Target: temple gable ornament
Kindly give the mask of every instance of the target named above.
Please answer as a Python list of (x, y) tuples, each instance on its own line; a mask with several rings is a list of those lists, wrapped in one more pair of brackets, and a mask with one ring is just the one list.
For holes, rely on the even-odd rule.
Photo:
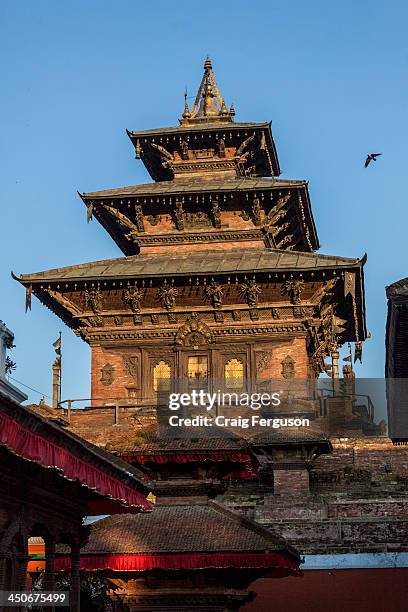
[(212, 333), (210, 329), (205, 323), (201, 321), (196, 313), (192, 313), (188, 318), (184, 324), (180, 326), (177, 332), (175, 340), (175, 344), (183, 346), (198, 346), (212, 343), (214, 341)]

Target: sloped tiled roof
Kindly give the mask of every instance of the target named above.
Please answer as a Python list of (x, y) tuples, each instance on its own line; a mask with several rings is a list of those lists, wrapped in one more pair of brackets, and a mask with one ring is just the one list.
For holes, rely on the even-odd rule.
[(359, 259), (345, 258), (314, 253), (290, 251), (264, 248), (262, 249), (236, 249), (227, 252), (210, 250), (186, 253), (171, 253), (148, 255), (143, 254), (70, 266), (21, 276), (18, 280), (22, 282), (28, 282), (62, 280), (82, 280), (91, 279), (127, 277), (131, 278), (147, 276), (153, 277), (166, 275), (179, 276), (190, 274), (199, 275), (211, 274), (279, 271), (288, 270), (312, 270), (328, 268), (353, 266), (359, 263)]
[(224, 192), (267, 189), (276, 188), (286, 188), (303, 187), (307, 185), (306, 181), (300, 180), (287, 180), (267, 178), (253, 178), (219, 179), (205, 180), (198, 178), (191, 178), (187, 180), (182, 179), (158, 182), (124, 187), (84, 193), (81, 195), (85, 199), (89, 199), (128, 196), (157, 196), (169, 194), (175, 194), (188, 192), (193, 193), (198, 192), (203, 193), (215, 191)]
[(255, 128), (265, 128), (269, 127), (269, 123), (265, 122), (233, 122), (227, 121), (223, 123), (219, 121), (208, 122), (196, 124), (189, 124), (185, 126), (179, 125), (152, 129), (141, 131), (130, 131), (127, 133), (131, 136), (138, 136), (140, 137), (158, 134), (179, 133), (177, 132), (183, 133), (191, 131), (197, 131), (199, 132), (215, 130), (235, 130)]
[(103, 519), (92, 524), (89, 542), (81, 551), (81, 555), (98, 554), (146, 554), (212, 552), (252, 552), (275, 551), (288, 549), (288, 544), (264, 528), (213, 502), (201, 505), (181, 505), (157, 506), (149, 516), (124, 514)]
[(330, 442), (326, 435), (322, 432), (297, 428), (283, 428), (279, 430), (269, 430), (259, 433), (252, 437), (251, 442), (256, 445), (277, 445), (291, 443), (321, 443), (330, 445)]

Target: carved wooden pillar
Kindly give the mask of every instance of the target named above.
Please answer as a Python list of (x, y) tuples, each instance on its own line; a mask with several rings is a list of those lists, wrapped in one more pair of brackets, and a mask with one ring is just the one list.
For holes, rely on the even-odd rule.
[(71, 546), (71, 568), (70, 591), (70, 612), (80, 612), (80, 545), (77, 543), (73, 543)]
[[(49, 591), (55, 591), (55, 538), (52, 536), (47, 536), (45, 539), (45, 562), (44, 585), (44, 590)], [(52, 612), (55, 612), (55, 607), (53, 606), (48, 609)]]

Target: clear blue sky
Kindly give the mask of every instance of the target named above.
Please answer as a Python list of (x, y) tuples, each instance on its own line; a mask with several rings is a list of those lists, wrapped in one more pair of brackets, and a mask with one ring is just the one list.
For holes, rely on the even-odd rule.
[[(373, 338), (365, 343), (363, 366), (357, 368), (359, 376), (383, 376), (386, 305), (384, 286), (408, 274), (408, 196), (404, 180), (407, 170), (407, 35), (408, 8), (406, 2), (355, 1), (331, 2), (324, 1), (192, 2), (146, 2), (97, 0), (58, 2), (51, 0), (2, 0), (0, 7), (0, 51), (2, 62), (0, 109), (1, 246), (0, 269), (0, 316), (16, 334), (14, 357), (18, 364), (14, 377), (47, 394), (51, 394), (52, 343), (62, 329), (64, 348), (64, 397), (89, 395), (90, 349), (34, 298), (32, 313), (24, 314), (24, 291), (10, 276), (10, 269), (19, 274), (121, 255), (119, 249), (97, 223), (86, 224), (85, 210), (76, 192), (148, 182), (149, 178), (141, 162), (137, 162), (124, 128), (139, 130), (175, 124), (182, 111), (184, 87), (192, 95), (197, 90), (206, 53), (211, 56), (219, 86), (228, 104), (235, 102), (238, 121), (272, 121), (283, 177), (308, 179), (314, 214), (323, 253), (354, 257), (367, 251), (366, 280), (367, 324)], [(377, 162), (364, 171), (363, 164), (367, 151), (384, 152)]]

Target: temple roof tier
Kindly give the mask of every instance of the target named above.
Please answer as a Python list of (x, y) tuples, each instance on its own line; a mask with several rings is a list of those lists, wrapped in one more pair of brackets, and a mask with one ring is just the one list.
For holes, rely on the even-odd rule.
[(218, 171), (227, 171), (232, 168), (237, 176), (279, 176), (281, 172), (277, 152), (272, 134), (270, 122), (254, 123), (255, 122), (222, 124), (209, 122), (203, 125), (183, 125), (136, 132), (126, 131), (135, 148), (136, 158), (142, 160), (152, 179), (160, 182), (190, 174), (196, 169), (212, 172), (218, 167)]
[(205, 244), (257, 241), (261, 250), (266, 246), (275, 248), (302, 251), (314, 251), (320, 246), (312, 214), (308, 186), (305, 181), (270, 179), (191, 179), (140, 185), (80, 194), (88, 210), (88, 218), (94, 216), (108, 232), (126, 255), (138, 254), (142, 248), (188, 243)]
[[(110, 566), (118, 555), (152, 555), (150, 570), (161, 565), (159, 555), (176, 554), (212, 553), (214, 559), (204, 559), (202, 565), (198, 562), (195, 569), (202, 567), (224, 567), (216, 556), (223, 552), (232, 555), (227, 566), (232, 567), (286, 567), (289, 573), (297, 573), (300, 560), (297, 551), (272, 532), (215, 502), (210, 501), (206, 504), (187, 505), (185, 504), (157, 506), (147, 521), (143, 516), (122, 515), (106, 518), (93, 524), (89, 541), (81, 551), (82, 559), (94, 560), (102, 568), (119, 569)], [(251, 565), (251, 556), (255, 553), (270, 553), (270, 558), (254, 558)], [(240, 554), (239, 562), (234, 563), (233, 554)], [(184, 567), (181, 556), (179, 569)], [(249, 566), (244, 563), (247, 554)], [(133, 560), (129, 556), (129, 564)]]
[[(235, 249), (231, 251), (210, 251), (132, 256), (83, 264), (15, 277), (27, 290), (27, 303), (31, 303), (31, 294), (35, 295), (79, 335), (89, 342), (118, 338), (127, 339), (148, 338), (181, 344), (191, 324), (200, 326), (207, 342), (226, 342), (248, 333), (266, 338), (278, 335), (299, 334), (310, 337), (309, 347), (321, 366), (331, 346), (366, 339), (363, 275), (364, 259), (350, 259), (319, 254), (267, 249)], [(219, 287), (225, 298), (215, 313), (213, 303), (208, 301), (208, 286)], [(242, 292), (248, 290), (249, 284), (260, 297), (248, 303)], [(168, 311), (161, 301), (163, 294), (169, 292), (175, 296)]]
[(93, 262), (53, 269), (47, 271), (22, 275), (16, 279), (25, 285), (60, 281), (71, 282), (76, 281), (133, 280), (137, 278), (192, 275), (196, 277), (211, 274), (255, 273), (296, 272), (340, 268), (362, 268), (366, 259), (339, 257), (321, 254), (278, 250), (269, 248), (261, 250), (255, 249), (242, 250), (238, 249), (226, 252), (220, 251), (204, 251), (198, 252), (131, 256)]
[(188, 105), (186, 92), (184, 98), (184, 112), (179, 126), (134, 132), (126, 131), (134, 146), (137, 160), (141, 158), (153, 180), (164, 181), (198, 172), (208, 172), (214, 174), (224, 173), (240, 176), (278, 176), (280, 171), (276, 149), (273, 141), (270, 123), (234, 123), (235, 110), (233, 104), (229, 111), (217, 85), (212, 68), (211, 60), (207, 57), (204, 64), (204, 71), (191, 112)]

